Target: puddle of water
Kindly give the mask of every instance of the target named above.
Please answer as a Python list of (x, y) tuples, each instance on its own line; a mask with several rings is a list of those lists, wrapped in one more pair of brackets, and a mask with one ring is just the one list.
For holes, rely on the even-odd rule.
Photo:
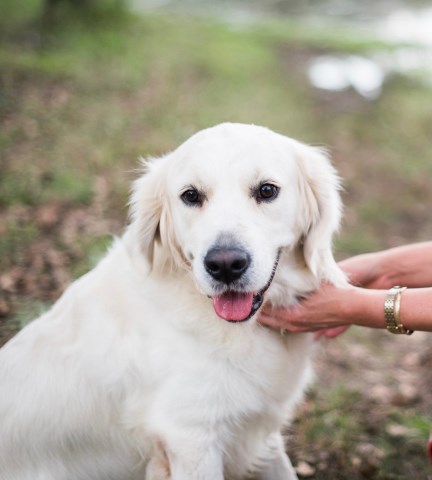
[(382, 38), (395, 42), (408, 42), (431, 47), (432, 49), (432, 6), (415, 11), (404, 8), (391, 13), (377, 24), (377, 29)]
[(343, 91), (351, 88), (367, 100), (373, 100), (379, 97), (387, 80), (394, 74), (406, 75), (415, 78), (432, 87), (432, 8), (430, 0), (423, 3), (417, 1), (418, 9), (411, 8), (412, 3), (395, 0), (365, 0), (361, 2), (350, 0), (328, 0), (317, 2), (310, 0), (267, 0), (266, 2), (255, 0), (131, 0), (133, 9), (137, 11), (159, 11), (201, 15), (216, 16), (235, 25), (253, 24), (271, 18), (284, 16), (310, 25), (317, 24), (321, 26), (339, 24), (348, 28), (356, 29), (370, 37), (384, 40), (395, 45), (405, 45), (392, 51), (372, 52), (367, 56), (345, 55), (332, 55), (318, 56), (310, 62), (307, 73), (310, 82), (315, 88), (334, 91)]
[(385, 79), (385, 74), (382, 68), (375, 62), (363, 57), (351, 55), (347, 56), (326, 56), (317, 57), (311, 61), (308, 70), (308, 75), (310, 83), (315, 87), (320, 89), (338, 92), (347, 90), (352, 87), (359, 94), (365, 98), (371, 100), (378, 98), (381, 93)]
[(390, 51), (372, 52), (369, 57), (347, 56), (336, 55), (316, 57), (310, 64), (308, 70), (308, 77), (311, 84), (316, 88), (338, 92), (351, 88), (366, 99), (373, 100), (379, 97), (387, 80), (396, 74), (409, 76), (423, 83), (432, 87), (432, 8), (425, 8), (417, 11), (404, 9), (395, 11), (373, 23), (370, 30), (376, 36), (396, 45), (405, 43), (406, 45)]

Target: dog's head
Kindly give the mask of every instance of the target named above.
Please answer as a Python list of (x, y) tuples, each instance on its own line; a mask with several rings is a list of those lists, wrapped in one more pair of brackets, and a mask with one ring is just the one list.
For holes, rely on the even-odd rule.
[(170, 258), (173, 268), (186, 269), (191, 272), (198, 289), (213, 300), (213, 306), (219, 317), (232, 321), (241, 321), (250, 318), (260, 306), (277, 270), (288, 267), (278, 264), (281, 257), (302, 253), (303, 265), (295, 268), (318, 283), (322, 280), (337, 281), (342, 277), (331, 253), (332, 237), (340, 222), (341, 208), (338, 177), (324, 153), (262, 127), (237, 124), (223, 124), (197, 133), (175, 151), (160, 159), (148, 162), (147, 171), (135, 184), (132, 199), (132, 223), (136, 228), (144, 255), (152, 262), (155, 245)]

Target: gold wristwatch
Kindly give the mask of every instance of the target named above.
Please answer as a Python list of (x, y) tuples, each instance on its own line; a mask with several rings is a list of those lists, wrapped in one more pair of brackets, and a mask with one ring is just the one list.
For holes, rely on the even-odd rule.
[(401, 294), (407, 287), (393, 286), (387, 293), (386, 298), (384, 304), (384, 312), (386, 327), (388, 331), (394, 334), (402, 334), (411, 335), (413, 331), (406, 328), (402, 323), (400, 319), (400, 312)]

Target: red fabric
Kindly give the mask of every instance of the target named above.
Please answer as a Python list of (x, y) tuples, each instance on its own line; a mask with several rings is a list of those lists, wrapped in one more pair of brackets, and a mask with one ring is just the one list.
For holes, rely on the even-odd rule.
[(428, 447), (428, 455), (431, 462), (432, 462), (432, 433), (430, 437), (429, 436)]

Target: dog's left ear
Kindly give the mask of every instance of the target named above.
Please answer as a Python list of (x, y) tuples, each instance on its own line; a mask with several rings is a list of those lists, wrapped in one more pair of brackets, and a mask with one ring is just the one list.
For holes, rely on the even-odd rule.
[(166, 191), (167, 168), (169, 161), (169, 155), (159, 158), (153, 158), (143, 161), (143, 174), (134, 182), (130, 202), (130, 211), (131, 223), (129, 228), (134, 236), (134, 241), (139, 244), (141, 252), (152, 267), (153, 264), (155, 244), (159, 243), (170, 252), (167, 258), (175, 263), (181, 262), (181, 255), (179, 247), (176, 242), (171, 219), (171, 213)]
[(306, 221), (302, 238), (303, 244), (303, 251), (306, 264), (313, 274), (320, 280), (326, 280), (332, 283), (341, 285), (345, 283), (345, 276), (335, 262), (332, 251), (332, 240), (334, 235), (339, 228), (342, 214), (342, 204), (340, 196), (341, 184), (340, 179), (331, 163), (327, 154), (324, 150), (299, 144), (297, 150), (297, 159), (300, 171), (300, 182), (299, 186), (304, 210), (303, 217)]

